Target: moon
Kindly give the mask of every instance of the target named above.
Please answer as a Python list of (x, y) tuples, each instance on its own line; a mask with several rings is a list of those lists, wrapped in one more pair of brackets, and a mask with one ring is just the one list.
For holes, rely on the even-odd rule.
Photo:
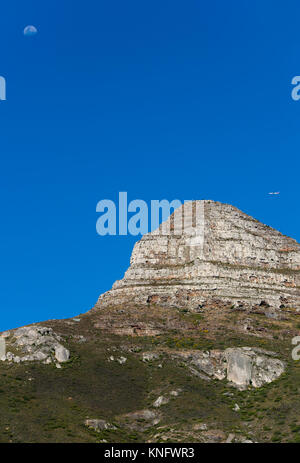
[(24, 34), (24, 36), (33, 36), (37, 34), (37, 32), (38, 32), (36, 27), (32, 25), (29, 25), (25, 27), (23, 32)]

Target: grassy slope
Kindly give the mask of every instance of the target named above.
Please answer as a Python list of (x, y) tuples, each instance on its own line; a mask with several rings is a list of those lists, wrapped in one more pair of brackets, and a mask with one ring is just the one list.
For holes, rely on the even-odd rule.
[[(91, 312), (81, 317), (81, 322), (51, 321), (41, 324), (52, 328), (66, 338), (63, 344), (71, 350), (71, 360), (58, 370), (54, 365), (45, 365), (36, 363), (12, 364), (0, 362), (0, 442), (99, 442), (104, 439), (109, 442), (180, 441), (200, 441), (204, 439), (201, 431), (192, 430), (196, 423), (206, 423), (209, 430), (220, 430), (226, 434), (233, 433), (257, 441), (300, 441), (300, 363), (291, 359), (291, 338), (298, 333), (297, 325), (298, 315), (291, 310), (286, 312), (284, 321), (268, 320), (263, 314), (238, 312), (229, 308), (225, 310), (210, 309), (201, 314), (193, 314), (152, 307), (146, 312), (136, 310), (123, 312), (116, 308), (108, 309), (103, 312)], [(206, 381), (191, 375), (185, 367), (170, 359), (169, 355), (173, 350), (223, 348), (233, 346), (257, 346), (278, 352), (288, 365), (286, 374), (273, 383), (257, 390), (239, 391), (222, 381)], [(183, 389), (181, 394), (158, 409), (162, 419), (159, 424), (146, 429), (142, 421), (133, 426), (120, 415), (149, 407), (157, 397), (179, 388)], [(140, 336), (114, 335), (112, 327), (117, 319), (120, 326), (127, 324), (131, 316), (133, 322), (156, 324), (162, 334), (155, 336)], [(116, 425), (117, 430), (106, 430), (99, 433), (84, 427), (85, 418), (103, 418)], [(149, 363), (142, 362), (140, 354), (144, 351), (162, 352), (162, 358)], [(250, 334), (240, 329), (245, 318), (251, 319), (254, 329)], [(126, 356), (127, 362), (123, 365), (107, 361), (110, 354), (115, 357)], [(88, 338), (86, 343), (78, 343), (74, 337), (77, 333)], [(231, 410), (236, 402), (240, 407), (239, 413)], [(103, 324), (103, 329), (95, 327), (95, 323)]]

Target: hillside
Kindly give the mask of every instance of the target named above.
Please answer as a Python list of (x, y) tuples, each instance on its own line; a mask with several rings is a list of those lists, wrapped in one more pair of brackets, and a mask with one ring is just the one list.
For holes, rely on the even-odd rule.
[(25, 328), (2, 333), (6, 346), (6, 354), (0, 363), (0, 442), (291, 442), (300, 442), (300, 362), (292, 360), (292, 338), (300, 334), (299, 290), (299, 243), (248, 217), (231, 206), (204, 201), (204, 216), (203, 241), (190, 249), (186, 229), (181, 237), (146, 235), (135, 245), (130, 267), (122, 281), (116, 283), (111, 291), (102, 295), (93, 309), (72, 319), (47, 321)]

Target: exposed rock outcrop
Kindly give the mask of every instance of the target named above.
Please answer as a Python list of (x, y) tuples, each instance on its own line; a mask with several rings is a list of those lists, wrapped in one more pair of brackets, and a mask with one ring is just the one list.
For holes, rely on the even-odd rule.
[(119, 421), (123, 426), (133, 430), (138, 430), (142, 429), (144, 430), (156, 425), (160, 422), (160, 416), (159, 412), (155, 410), (143, 409), (144, 410), (139, 410), (132, 412), (119, 416)]
[(158, 360), (160, 355), (154, 352), (144, 352), (142, 355), (142, 360), (145, 362), (150, 362), (154, 360)]
[(275, 353), (258, 348), (243, 347), (239, 348), (228, 348), (223, 351), (215, 350), (204, 352), (199, 351), (181, 352), (174, 353), (174, 358), (180, 358), (185, 360), (188, 365), (192, 365), (192, 374), (195, 368), (195, 374), (200, 373), (204, 374), (211, 378), (221, 380), (225, 379), (233, 385), (242, 390), (252, 386), (256, 388), (260, 387), (277, 379), (285, 370), (285, 364), (277, 358)]
[(104, 430), (115, 430), (116, 428), (115, 426), (108, 422), (102, 419), (86, 419), (84, 424), (89, 428), (92, 429), (97, 432), (100, 432)]
[(300, 245), (294, 240), (263, 224), (230, 205), (212, 201), (195, 201), (178, 208), (168, 220), (157, 230), (144, 236), (134, 247), (129, 268), (126, 272), (123, 279), (115, 282), (112, 289), (100, 297), (95, 308), (120, 304), (156, 305), (184, 307), (193, 310), (208, 303), (221, 301), (226, 303), (251, 305), (264, 303), (275, 308), (285, 305), (300, 308)]
[(69, 360), (70, 354), (68, 350), (61, 344), (62, 338), (59, 336), (50, 328), (39, 326), (30, 326), (26, 327), (23, 327), (11, 332), (7, 337), (7, 349), (9, 349), (4, 356), (0, 360), (18, 363), (29, 361), (39, 361), (48, 364), (56, 361), (60, 363), (63, 363)]
[(163, 405), (167, 404), (169, 402), (169, 398), (164, 396), (160, 396), (154, 401), (153, 406), (157, 408), (158, 408)]

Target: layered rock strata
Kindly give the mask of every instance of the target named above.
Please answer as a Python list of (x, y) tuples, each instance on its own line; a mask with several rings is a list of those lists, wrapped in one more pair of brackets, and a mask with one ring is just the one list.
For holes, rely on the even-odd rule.
[(197, 310), (198, 306), (219, 302), (228, 304), (252, 306), (256, 304), (265, 304), (277, 308), (281, 306), (300, 308), (300, 245), (296, 241), (265, 225), (230, 205), (207, 200), (187, 203), (176, 210), (156, 231), (146, 234), (135, 244), (131, 258), (130, 265), (122, 280), (116, 281), (111, 290), (100, 296), (95, 308), (107, 306), (127, 304), (148, 305), (157, 304)]

